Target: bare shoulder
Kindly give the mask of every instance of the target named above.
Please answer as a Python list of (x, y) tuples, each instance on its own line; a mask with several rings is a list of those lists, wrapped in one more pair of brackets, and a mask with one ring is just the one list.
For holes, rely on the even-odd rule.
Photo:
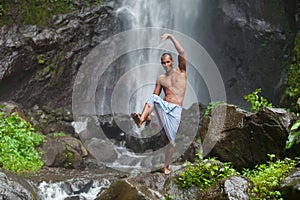
[(179, 66), (178, 68), (177, 66), (176, 71), (177, 73), (182, 75), (186, 76), (186, 71), (184, 70), (180, 70)]
[(156, 83), (160, 84), (161, 82), (165, 77), (165, 76), (166, 75), (162, 74), (158, 76), (156, 82)]
[(162, 74), (158, 76), (157, 79), (160, 80), (165, 78), (167, 76), (164, 74)]

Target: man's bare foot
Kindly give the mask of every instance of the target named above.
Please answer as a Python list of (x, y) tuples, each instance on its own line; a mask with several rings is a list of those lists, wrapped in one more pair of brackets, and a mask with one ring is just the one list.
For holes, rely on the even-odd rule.
[(165, 175), (167, 175), (171, 173), (171, 171), (167, 168), (169, 167), (164, 167), (163, 170)]
[(131, 114), (131, 116), (136, 124), (138, 128), (140, 128), (143, 122), (142, 122), (140, 118), (140, 114), (139, 114), (135, 112)]

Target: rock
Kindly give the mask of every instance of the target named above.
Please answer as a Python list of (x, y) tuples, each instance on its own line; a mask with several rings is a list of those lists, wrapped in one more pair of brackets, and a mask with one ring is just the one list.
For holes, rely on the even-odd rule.
[(21, 105), (15, 102), (11, 101), (7, 102), (1, 102), (0, 106), (4, 106), (3, 109), (0, 109), (5, 113), (4, 117), (8, 116), (13, 113), (15, 112), (18, 113), (19, 116), (27, 121), (28, 121), (25, 115), (25, 112)]
[(51, 109), (50, 107), (44, 106), (41, 109), (38, 105), (34, 105), (31, 109), (27, 109), (26, 114), (27, 117), (33, 125), (33, 126), (36, 130), (37, 131), (42, 133), (46, 135), (54, 133), (62, 133), (74, 136), (77, 136), (71, 123), (73, 122), (72, 114), (67, 108), (63, 108)]
[(205, 119), (201, 128), (200, 133), (203, 144), (203, 154), (207, 157), (217, 157), (222, 161), (230, 162), (238, 169), (254, 167), (256, 165), (265, 162), (269, 160), (268, 154), (275, 154), (277, 158), (280, 158), (285, 150), (285, 145), (287, 138), (290, 124), (293, 118), (291, 114), (282, 109), (277, 109), (267, 108), (256, 114), (250, 113), (240, 109), (236, 106), (225, 104), (223, 104), (212, 109), (210, 116)]
[(249, 200), (250, 198), (247, 192), (251, 186), (252, 185), (249, 180), (243, 177), (239, 176), (232, 176), (215, 184), (198, 197), (197, 200), (216, 200), (214, 199), (221, 200)]
[(34, 200), (37, 199), (37, 192), (36, 188), (27, 181), (19, 176), (11, 173), (4, 170), (0, 169), (0, 198), (3, 199), (15, 199), (26, 200), (30, 199)]
[(298, 168), (297, 171), (292, 174), (286, 178), (284, 180), (282, 184), (281, 185), (281, 189), (280, 189), (283, 195), (284, 199), (289, 200), (294, 200), (299, 198), (300, 194), (300, 171)]
[(73, 137), (69, 136), (61, 136), (59, 137), (47, 137), (45, 142), (42, 145), (43, 152), (42, 158), (44, 161), (46, 166), (53, 167), (69, 167), (77, 169), (82, 168), (83, 158), (84, 157), (88, 155), (88, 153), (84, 146), (82, 145), (81, 141)]
[(57, 167), (62, 167), (66, 161), (66, 152), (67, 154), (66, 146), (62, 143), (53, 138), (49, 138), (45, 141), (47, 142), (42, 143), (42, 147), (44, 154), (43, 152), (42, 158), (44, 161), (46, 166)]
[(53, 108), (62, 107), (66, 107), (71, 108), (72, 92), (73, 83), (83, 59), (95, 46), (105, 39), (117, 32), (118, 28), (110, 26), (115, 23), (114, 12), (112, 8), (115, 2), (104, 2), (89, 9), (78, 10), (68, 14), (54, 16), (53, 21), (43, 28), (35, 25), (21, 25), (3, 26), (0, 31), (0, 80), (1, 100), (14, 100), (22, 104), (24, 107), (29, 108), (36, 104), (40, 106), (49, 106)]
[(134, 200), (158, 200), (162, 199), (162, 196), (157, 192), (153, 192), (143, 185), (137, 183), (130, 180), (121, 180), (111, 184), (111, 185), (108, 189), (101, 193), (96, 199), (99, 200), (125, 200), (129, 199)]
[[(85, 146), (93, 157), (99, 162), (112, 162), (116, 160), (118, 156), (117, 153), (112, 145), (113, 144), (109, 141), (95, 138), (91, 138), (90, 140), (86, 140), (84, 144)], [(100, 152), (102, 153), (99, 153)]]

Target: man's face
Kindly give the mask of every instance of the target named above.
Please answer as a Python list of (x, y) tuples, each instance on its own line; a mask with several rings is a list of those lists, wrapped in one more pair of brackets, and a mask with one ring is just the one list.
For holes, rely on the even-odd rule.
[(161, 59), (161, 63), (166, 72), (169, 72), (173, 67), (173, 61), (170, 56), (167, 55), (167, 56), (162, 57)]

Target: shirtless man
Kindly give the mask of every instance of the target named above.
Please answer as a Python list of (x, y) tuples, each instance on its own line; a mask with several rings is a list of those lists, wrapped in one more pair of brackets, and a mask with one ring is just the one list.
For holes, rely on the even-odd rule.
[[(173, 35), (166, 33), (161, 36), (162, 40), (170, 39), (178, 52), (178, 68), (173, 68), (174, 61), (170, 53), (164, 53), (161, 57), (161, 63), (164, 69), (165, 69), (165, 73), (160, 75), (157, 79), (155, 88), (153, 93), (146, 102), (141, 115), (135, 112), (135, 113), (130, 114), (139, 128), (145, 121), (147, 126), (151, 122), (150, 113), (154, 110), (158, 118), (159, 123), (161, 127), (161, 131), (162, 135), (169, 143), (165, 153), (165, 161), (163, 170), (165, 174), (169, 174), (171, 172), (169, 169), (169, 164), (171, 161), (172, 155), (174, 151), (175, 139), (178, 128), (180, 123), (183, 99), (185, 94), (187, 78), (186, 75), (186, 60), (183, 48), (175, 38)], [(163, 89), (165, 95), (163, 100), (159, 96)]]

